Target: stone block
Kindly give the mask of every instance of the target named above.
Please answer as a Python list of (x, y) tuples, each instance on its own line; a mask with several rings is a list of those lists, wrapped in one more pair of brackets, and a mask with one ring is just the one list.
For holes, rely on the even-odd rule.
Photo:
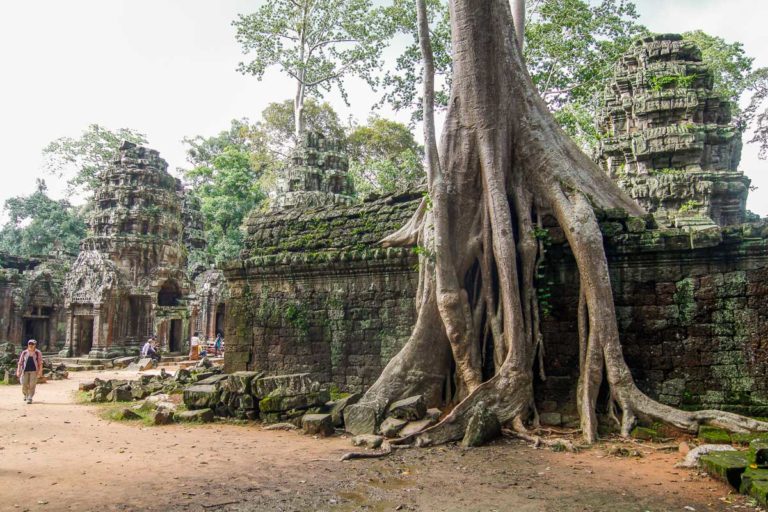
[(133, 356), (129, 356), (127, 357), (121, 357), (114, 359), (112, 363), (114, 368), (124, 368), (137, 361), (139, 357)]
[(178, 422), (195, 422), (206, 423), (214, 421), (214, 413), (210, 408), (200, 409), (174, 413), (174, 420)]
[(740, 475), (740, 484), (739, 489), (741, 493), (748, 495), (756, 500), (760, 505), (764, 507), (768, 506), (768, 469), (758, 469), (747, 467), (744, 472)]
[(216, 375), (211, 375), (202, 379), (196, 381), (196, 385), (215, 385), (220, 386), (222, 382), (229, 380), (227, 374), (214, 374)]
[(93, 390), (96, 386), (96, 385), (95, 381), (84, 381), (86, 382), (81, 382), (78, 386), (78, 390), (81, 391), (89, 391)]
[(762, 468), (768, 467), (768, 437), (764, 433), (763, 436), (756, 439), (751, 440), (749, 444), (748, 456), (748, 460), (750, 463)]
[(501, 434), (501, 425), (494, 413), (485, 407), (481, 402), (476, 407), (467, 425), (462, 443), (463, 447), (475, 447), (480, 446), (497, 437)]
[(442, 413), (441, 409), (435, 408), (429, 408), (431, 409), (427, 409), (425, 417), (432, 420), (437, 421), (441, 417)]
[(562, 423), (562, 414), (555, 412), (549, 412), (545, 413), (541, 413), (539, 417), (541, 424), (545, 425), (554, 426), (560, 426)]
[(251, 394), (251, 385), (254, 379), (259, 378), (263, 376), (263, 372), (245, 371), (239, 371), (225, 376), (228, 380), (228, 386), (230, 390), (239, 394)]
[(382, 436), (365, 434), (353, 437), (351, 441), (354, 446), (363, 447), (373, 449), (379, 448), (382, 444), (384, 439)]
[(254, 396), (258, 398), (263, 398), (278, 390), (282, 396), (305, 394), (315, 390), (319, 387), (318, 384), (312, 381), (309, 373), (301, 373), (258, 378), (253, 379), (251, 391)]
[(132, 410), (128, 408), (124, 408), (116, 412), (112, 417), (114, 419), (119, 421), (128, 420), (136, 420), (143, 418), (138, 414)]
[(391, 404), (388, 409), (388, 416), (409, 421), (415, 421), (423, 419), (426, 414), (426, 406), (423, 397), (420, 395), (410, 397), (396, 401)]
[(132, 401), (133, 399), (132, 391), (130, 386), (121, 386), (113, 389), (108, 393), (107, 397), (107, 401), (115, 402), (128, 401)]
[(409, 422), (399, 431), (399, 437), (407, 437), (418, 433), (430, 427), (436, 423), (434, 420), (427, 418), (419, 420)]
[(359, 393), (355, 393), (346, 397), (330, 402), (326, 403), (332, 418), (333, 423), (335, 427), (340, 427), (344, 425), (343, 412), (347, 407), (356, 403), (362, 395)]
[(714, 478), (718, 479), (731, 485), (736, 489), (740, 489), (741, 480), (741, 476), (749, 464), (747, 456), (744, 452), (734, 451), (719, 451), (715, 452), (711, 452), (701, 456), (700, 463), (708, 474)]
[(725, 429), (703, 425), (699, 427), (698, 437), (707, 444), (730, 444), (731, 440), (730, 435)]
[(380, 427), (380, 431), (382, 435), (389, 438), (393, 438), (398, 437), (399, 433), (402, 429), (408, 422), (408, 421), (390, 417), (385, 419), (382, 423)]
[(218, 403), (221, 393), (216, 385), (202, 385), (198, 384), (185, 389), (183, 393), (183, 399), (186, 406), (191, 409), (202, 409), (214, 407)]
[(154, 425), (165, 425), (170, 424), (174, 422), (174, 411), (164, 408), (159, 408), (149, 413), (149, 417)]
[(147, 370), (152, 369), (156, 366), (156, 364), (154, 360), (150, 358), (142, 358), (144, 359), (139, 359), (137, 366), (138, 371), (143, 371)]
[[(266, 397), (259, 401), (259, 410), (263, 412), (274, 412), (285, 411), (293, 409), (303, 409), (315, 406), (322, 406), (329, 400), (329, 391), (323, 390), (316, 392), (312, 392), (304, 394), (284, 396), (278, 394), (277, 396), (271, 395)], [(276, 390), (272, 393), (280, 393), (280, 390)]]
[(345, 409), (343, 414), (345, 430), (355, 435), (366, 434), (375, 434), (377, 423), (376, 411), (373, 407), (357, 403), (350, 406)]
[(302, 417), (301, 423), (303, 432), (310, 435), (317, 435), (325, 437), (333, 435), (335, 431), (330, 414), (307, 414)]

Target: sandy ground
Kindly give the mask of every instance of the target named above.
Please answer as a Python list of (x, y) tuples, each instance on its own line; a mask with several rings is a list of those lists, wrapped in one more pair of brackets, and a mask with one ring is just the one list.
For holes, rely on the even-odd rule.
[[(324, 510), (525, 511), (653, 511), (758, 510), (742, 497), (731, 496), (728, 487), (696, 472), (672, 467), (679, 455), (637, 446), (643, 457), (621, 458), (610, 456), (603, 446), (575, 454), (533, 449), (520, 441), (501, 440), (490, 446), (469, 450), (454, 446), (401, 451), (385, 459), (338, 462), (339, 457), (350, 449), (349, 438), (316, 439), (291, 432), (270, 432), (253, 425), (246, 426), (221, 423), (197, 426), (147, 427), (137, 423), (109, 422), (98, 417), (99, 407), (76, 404), (73, 396), (79, 381), (92, 379), (96, 373), (79, 373), (69, 379), (40, 385), (33, 405), (23, 403), (19, 386), (0, 386), (0, 511), (137, 511), (141, 510), (184, 511)], [(102, 378), (133, 378), (126, 371), (97, 373)]]

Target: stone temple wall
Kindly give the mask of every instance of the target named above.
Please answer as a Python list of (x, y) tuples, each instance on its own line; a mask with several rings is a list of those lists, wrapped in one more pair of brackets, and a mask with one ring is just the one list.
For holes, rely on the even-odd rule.
[[(685, 408), (716, 408), (761, 416), (768, 415), (768, 381), (765, 377), (768, 366), (768, 225), (764, 222), (692, 232), (680, 229), (639, 230), (633, 219), (613, 218), (603, 223), (620, 335), (625, 357), (640, 388), (661, 402)], [(537, 396), (540, 412), (562, 414), (564, 422), (575, 419), (575, 385), (578, 374), (578, 339), (576, 331), (576, 314), (578, 303), (578, 281), (575, 264), (566, 246), (560, 245), (560, 230), (555, 227), (542, 281), (552, 291), (551, 316), (544, 321), (546, 382), (537, 382)]]
[[(390, 357), (407, 341), (414, 320), (418, 262), (413, 252), (402, 249), (377, 249), (375, 242), (404, 222), (419, 202), (417, 196), (386, 199), (348, 209), (330, 208), (284, 214), (280, 217), (254, 215), (248, 225), (250, 243), (259, 241), (242, 262), (224, 269), (232, 290), (228, 304), (226, 370), (257, 369), (270, 374), (308, 372), (319, 381), (349, 391), (358, 391), (372, 384)], [(768, 223), (758, 223), (702, 229), (657, 228), (651, 217), (628, 217), (621, 211), (598, 212), (606, 244), (620, 332), (626, 358), (641, 389), (665, 403), (692, 408), (715, 407), (758, 415), (768, 415), (768, 309)], [(575, 391), (578, 374), (578, 346), (576, 319), (578, 284), (575, 264), (559, 227), (549, 228), (549, 248), (539, 289), (549, 291), (551, 314), (542, 321), (547, 380), (535, 383), (539, 408), (549, 422), (569, 422), (575, 418)], [(390, 223), (375, 221), (377, 231), (367, 232), (359, 212), (368, 210), (367, 220), (383, 217)], [(387, 213), (387, 201), (401, 201), (396, 214)]]
[(318, 381), (352, 391), (362, 390), (374, 382), (390, 358), (396, 354), (408, 338), (415, 319), (414, 297), (417, 284), (417, 257), (411, 249), (380, 249), (376, 242), (403, 224), (410, 216), (421, 198), (420, 192), (389, 197), (353, 206), (329, 206), (317, 208), (288, 210), (267, 215), (255, 211), (246, 223), (248, 248), (244, 252), (244, 261), (231, 264), (224, 271), (230, 285), (230, 298), (227, 304), (225, 367), (227, 371), (260, 370), (271, 374), (308, 372)]

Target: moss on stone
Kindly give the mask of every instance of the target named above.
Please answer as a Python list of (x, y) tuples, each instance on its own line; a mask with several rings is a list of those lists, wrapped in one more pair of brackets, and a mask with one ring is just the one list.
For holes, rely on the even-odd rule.
[(711, 452), (701, 457), (700, 461), (706, 472), (711, 476), (724, 482), (728, 483), (736, 489), (740, 489), (741, 480), (741, 476), (749, 464), (745, 452), (733, 451), (729, 451)]
[(708, 444), (731, 444), (731, 436), (726, 430), (715, 427), (707, 426), (700, 426), (698, 434), (698, 438)]

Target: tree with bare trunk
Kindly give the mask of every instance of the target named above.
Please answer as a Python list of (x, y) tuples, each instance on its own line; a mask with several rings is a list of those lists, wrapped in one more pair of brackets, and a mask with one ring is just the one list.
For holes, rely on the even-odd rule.
[(580, 373), (576, 391), (583, 439), (592, 443), (597, 437), (596, 401), (603, 378), (608, 380), (612, 409), (621, 410), (621, 433), (628, 435), (638, 416), (665, 422), (694, 433), (704, 423), (738, 431), (768, 431), (768, 423), (721, 411), (686, 412), (658, 403), (639, 391), (622, 354), (605, 252), (594, 208), (621, 208), (636, 216), (644, 213), (562, 131), (534, 87), (522, 58), (508, 0), (451, 0), (451, 21), (454, 75), (447, 115), (438, 151), (433, 118), (432, 56), (424, 0), (416, 0), (424, 67), (424, 117), (428, 195), (407, 224), (382, 242), (387, 246), (420, 245), (420, 269), (417, 301), (418, 317), (410, 338), (359, 402), (344, 412), (348, 427), (374, 429), (392, 401), (421, 393), (430, 405), (455, 404), (450, 413), (436, 425), (412, 437), (417, 445), (437, 444), (463, 438), (470, 417), (480, 408), (519, 429), (535, 408), (533, 396), (534, 366), (542, 350), (535, 273), (542, 248), (534, 235), (543, 215), (551, 215), (563, 229), (577, 264), (581, 286), (578, 324)]

